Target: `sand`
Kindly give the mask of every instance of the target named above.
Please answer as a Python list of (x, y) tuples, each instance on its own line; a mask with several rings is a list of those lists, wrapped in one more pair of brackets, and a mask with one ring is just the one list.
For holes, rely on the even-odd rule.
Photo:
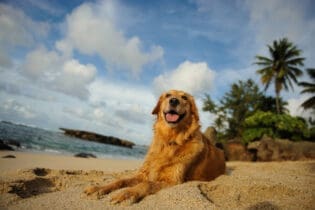
[[(142, 160), (88, 159), (42, 154), (36, 154), (16, 152), (0, 152), (0, 209), (121, 209), (238, 209), (315, 209), (315, 161), (277, 162), (254, 163), (248, 162), (227, 162), (227, 173), (210, 182), (189, 182), (162, 190), (155, 194), (148, 196), (138, 203), (131, 205), (127, 202), (116, 205), (110, 203), (110, 195), (105, 196), (99, 200), (87, 197), (81, 193), (85, 187), (92, 184), (103, 184), (117, 178), (133, 174), (141, 164)], [(7, 155), (13, 155), (17, 158), (1, 158)]]

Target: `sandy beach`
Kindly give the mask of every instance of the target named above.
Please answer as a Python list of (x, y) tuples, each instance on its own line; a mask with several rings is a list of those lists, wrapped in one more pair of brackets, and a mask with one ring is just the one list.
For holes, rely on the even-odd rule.
[[(0, 153), (0, 209), (120, 209), (124, 208), (131, 209), (315, 209), (315, 161), (261, 162), (257, 163), (249, 162), (227, 162), (227, 173), (219, 177), (215, 180), (210, 182), (190, 182), (163, 190), (153, 195), (148, 196), (138, 203), (131, 205), (127, 202), (117, 205), (113, 205), (109, 202), (111, 194), (100, 199), (88, 198), (82, 194), (84, 188), (92, 184), (104, 184), (114, 179), (132, 174), (141, 164), (142, 160), (127, 160), (84, 158), (34, 153), (27, 153), (6, 151)], [(11, 154), (16, 158), (2, 158)]]

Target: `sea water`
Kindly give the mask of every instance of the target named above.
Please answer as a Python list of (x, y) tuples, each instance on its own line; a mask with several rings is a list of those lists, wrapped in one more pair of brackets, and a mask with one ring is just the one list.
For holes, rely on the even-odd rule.
[(19, 142), (22, 146), (13, 148), (18, 151), (40, 152), (67, 155), (74, 155), (78, 153), (88, 153), (96, 155), (99, 158), (112, 158), (135, 159), (142, 159), (145, 155), (147, 150), (147, 146), (136, 145), (131, 149), (112, 145), (93, 142), (88, 141), (64, 135), (61, 131), (59, 132), (47, 130), (39, 128), (20, 124), (16, 124), (0, 121), (0, 140), (13, 140)]

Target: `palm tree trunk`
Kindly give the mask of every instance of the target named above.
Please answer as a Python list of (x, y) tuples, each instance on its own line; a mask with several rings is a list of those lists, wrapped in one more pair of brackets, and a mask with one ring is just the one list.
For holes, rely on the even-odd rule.
[(276, 91), (276, 108), (278, 116), (280, 113), (280, 101), (279, 103), (280, 99), (280, 92), (278, 91)]

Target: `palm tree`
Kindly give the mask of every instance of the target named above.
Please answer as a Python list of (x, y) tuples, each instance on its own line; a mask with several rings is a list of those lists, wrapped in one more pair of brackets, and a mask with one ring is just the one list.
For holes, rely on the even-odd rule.
[(265, 57), (258, 55), (256, 57), (257, 61), (255, 64), (264, 67), (256, 72), (261, 75), (261, 81), (264, 86), (265, 84), (265, 92), (273, 81), (275, 86), (276, 101), (277, 113), (280, 114), (280, 93), (283, 88), (287, 90), (291, 87), (293, 91), (293, 83), (297, 83), (297, 77), (301, 76), (303, 72), (298, 68), (304, 65), (303, 61), (306, 58), (300, 57), (301, 52), (293, 43), (289, 42), (287, 38), (283, 38), (278, 41), (276, 40), (274, 41), (272, 46), (268, 45), (270, 57)]
[[(257, 101), (256, 108), (258, 110), (260, 110), (264, 112), (268, 112), (268, 111), (273, 113), (277, 113), (276, 102), (276, 98), (272, 97), (273, 96), (268, 96), (262, 95), (258, 102)], [(290, 113), (289, 112), (289, 110), (285, 107), (289, 104), (280, 97), (279, 100), (279, 104), (280, 114)]]
[(301, 92), (302, 94), (306, 93), (313, 94), (313, 96), (312, 96), (304, 102), (303, 103), (301, 106), (305, 109), (311, 109), (311, 108), (315, 109), (315, 69), (313, 68), (309, 68), (311, 69), (307, 69), (307, 72), (311, 79), (312, 79), (313, 83), (309, 82), (301, 82), (298, 84), (304, 88)]

